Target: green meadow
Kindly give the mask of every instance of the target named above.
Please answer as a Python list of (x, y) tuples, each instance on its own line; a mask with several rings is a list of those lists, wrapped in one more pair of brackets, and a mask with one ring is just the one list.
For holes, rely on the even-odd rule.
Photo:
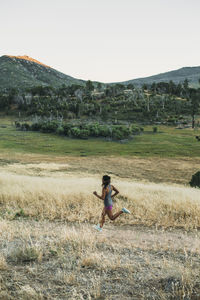
[(157, 127), (158, 131), (154, 134), (152, 126), (145, 126), (144, 131), (141, 135), (137, 135), (131, 140), (122, 143), (114, 141), (108, 141), (98, 138), (89, 138), (88, 140), (74, 139), (52, 134), (46, 134), (38, 132), (28, 132), (16, 130), (14, 123), (14, 119), (4, 118), (0, 118), (0, 148), (1, 152), (14, 152), (56, 155), (83, 156), (108, 156), (112, 155), (117, 156), (129, 156), (152, 157), (158, 156), (161, 157), (198, 157), (200, 154), (200, 144), (195, 137), (200, 134), (200, 129), (176, 129), (175, 127), (159, 126)]

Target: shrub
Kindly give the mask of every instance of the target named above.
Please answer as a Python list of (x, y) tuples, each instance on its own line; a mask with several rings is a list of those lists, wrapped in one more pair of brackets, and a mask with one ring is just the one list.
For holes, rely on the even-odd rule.
[(61, 126), (59, 126), (56, 131), (57, 134), (62, 135), (64, 134), (64, 128)]
[(28, 246), (24, 246), (26, 247), (19, 247), (14, 249), (9, 258), (11, 260), (17, 263), (21, 262), (25, 263), (32, 262), (37, 260), (39, 256), (39, 254), (38, 250), (34, 247)]
[(158, 129), (155, 125), (153, 128), (153, 132), (156, 133), (157, 133)]
[(42, 125), (42, 123), (33, 123), (31, 126), (31, 130), (34, 131), (39, 131), (41, 129)]
[(66, 136), (70, 136), (71, 134), (71, 130), (73, 126), (71, 124), (67, 123), (63, 125), (64, 133)]
[(122, 125), (120, 126), (113, 126), (112, 136), (116, 139), (122, 139), (126, 138), (130, 135), (130, 131), (128, 127), (126, 126), (122, 126)]
[(100, 131), (99, 135), (104, 137), (108, 137), (112, 135), (111, 134), (110, 130), (108, 126), (102, 125), (101, 127), (100, 125), (100, 129), (99, 127)]
[(98, 137), (100, 134), (100, 127), (98, 123), (94, 124), (93, 124), (89, 126), (90, 134), (91, 136)]
[(83, 130), (80, 130), (80, 138), (85, 139), (87, 139), (89, 135), (90, 131), (89, 133), (89, 130), (85, 129), (81, 129)]
[(59, 127), (59, 125), (57, 121), (50, 121), (52, 122), (47, 122), (43, 123), (41, 127), (41, 131), (47, 133), (56, 132), (57, 128)]
[[(132, 125), (130, 129), (131, 133), (134, 134), (138, 134), (140, 132), (140, 128), (134, 125)], [(142, 129), (142, 131), (143, 131), (143, 130)]]
[(189, 183), (191, 187), (196, 187), (200, 188), (200, 171), (196, 172), (193, 176), (192, 174), (192, 178), (190, 182)]
[(168, 123), (172, 124), (176, 124), (177, 120), (177, 118), (172, 116), (170, 116), (167, 121)]
[(28, 123), (23, 123), (22, 125), (21, 123), (21, 128), (20, 129), (24, 131), (26, 131), (30, 130), (31, 127), (30, 126)]
[(71, 129), (71, 133), (73, 137), (80, 137), (81, 131), (78, 127), (74, 127)]
[(118, 140), (125, 138), (124, 137), (123, 132), (118, 129), (115, 129), (113, 132), (113, 138), (117, 139)]
[(19, 122), (15, 121), (15, 126), (16, 128), (20, 128), (21, 126), (21, 124)]

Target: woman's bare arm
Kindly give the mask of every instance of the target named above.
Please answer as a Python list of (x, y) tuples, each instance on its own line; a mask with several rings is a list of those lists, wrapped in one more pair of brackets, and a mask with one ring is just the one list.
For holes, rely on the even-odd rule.
[(96, 190), (95, 192), (92, 193), (96, 196), (96, 197), (102, 200), (104, 200), (106, 195), (106, 191), (105, 188), (102, 188), (102, 195), (101, 196), (97, 194)]
[(119, 194), (119, 192), (112, 184), (112, 190), (116, 191), (115, 192), (111, 197), (113, 198), (114, 197), (118, 194)]

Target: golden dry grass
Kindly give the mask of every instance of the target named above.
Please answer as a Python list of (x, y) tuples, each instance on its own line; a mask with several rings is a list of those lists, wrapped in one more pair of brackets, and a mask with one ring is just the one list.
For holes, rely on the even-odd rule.
[[(111, 226), (107, 226), (102, 234), (97, 233), (90, 225), (69, 225), (61, 223), (44, 221), (16, 220), (11, 222), (7, 220), (0, 221), (1, 237), (0, 249), (6, 261), (6, 268), (1, 270), (0, 300), (3, 294), (6, 299), (55, 299), (117, 299), (117, 297), (124, 299), (168, 299), (173, 296), (175, 300), (184, 299), (184, 295), (189, 297), (198, 293), (199, 275), (199, 233), (175, 231), (152, 230), (126, 228), (115, 229)], [(33, 249), (24, 255), (26, 249)], [(39, 255), (33, 256), (33, 252)]]
[[(181, 184), (169, 183), (168, 179), (173, 177), (172, 171), (168, 171), (167, 179), (165, 183), (164, 172), (159, 183), (152, 182), (131, 176), (132, 165), (143, 166), (141, 172), (147, 174), (152, 161), (146, 165), (146, 161), (126, 159), (119, 159), (119, 167), (115, 166), (116, 162), (114, 158), (105, 159), (102, 165), (99, 159), (73, 159), (41, 160), (37, 157), (26, 157), (25, 164), (17, 160), (0, 164), (0, 299), (19, 300), (33, 299), (37, 300), (92, 299), (143, 299), (168, 300), (199, 299), (200, 295), (199, 259), (200, 251), (200, 206), (199, 199), (200, 191)], [(115, 202), (114, 207), (115, 211), (124, 206), (131, 210), (132, 215), (122, 215), (113, 223), (107, 220), (102, 234), (94, 230), (93, 226), (99, 219), (103, 203), (93, 196), (92, 192), (96, 190), (101, 193), (101, 176), (108, 171), (108, 165), (111, 170), (112, 182), (119, 189), (120, 193)], [(192, 162), (187, 160), (185, 167), (188, 163), (192, 169)], [(166, 162), (162, 160), (159, 164), (167, 166)], [(181, 163), (176, 161), (177, 165), (181, 168)]]
[[(2, 171), (0, 175), (0, 185), (1, 183), (0, 197), (1, 209), (3, 216), (10, 219), (18, 217), (31, 217), (43, 219), (56, 220), (56, 219), (73, 222), (88, 222), (93, 223), (97, 222), (103, 205), (102, 201), (94, 197), (92, 193), (95, 189), (101, 194), (101, 177), (97, 175), (66, 173), (65, 170), (68, 169), (68, 164), (49, 164), (41, 163), (39, 164), (14, 164), (2, 167)], [(133, 181), (128, 178), (124, 179), (113, 176), (113, 184), (120, 190), (120, 194), (115, 200), (115, 210), (118, 210), (125, 206), (132, 212), (131, 216), (121, 217), (115, 222), (122, 224), (144, 224), (148, 226), (179, 227), (187, 229), (196, 228), (200, 228), (200, 205), (199, 201), (200, 191), (189, 187), (179, 185), (159, 184)]]
[[(0, 166), (4, 166), (16, 169), (19, 163), (18, 173), (21, 169), (21, 174), (27, 174), (28, 168), (26, 165), (32, 165), (34, 170), (38, 167), (38, 171), (42, 177), (45, 172), (45, 168), (49, 169), (48, 164), (52, 171), (56, 171), (56, 166), (58, 166), (57, 171), (61, 170), (68, 174), (74, 174), (86, 173), (103, 176), (102, 174), (107, 173), (114, 175), (120, 178), (130, 178), (135, 181), (148, 181), (157, 183), (164, 182), (183, 184), (188, 184), (193, 174), (200, 169), (200, 157), (192, 158), (187, 157), (183, 158), (164, 158), (154, 157), (150, 158), (128, 157), (85, 157), (56, 156), (33, 154), (24, 154), (18, 153), (12, 154), (0, 153)], [(24, 169), (22, 168), (22, 164), (24, 165)], [(13, 166), (13, 161), (16, 164)], [(53, 170), (53, 164), (55, 167)]]

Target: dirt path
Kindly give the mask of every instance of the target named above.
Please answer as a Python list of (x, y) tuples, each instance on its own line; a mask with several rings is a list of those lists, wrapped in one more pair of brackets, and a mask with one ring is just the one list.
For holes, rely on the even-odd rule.
[(130, 246), (137, 248), (146, 249), (161, 250), (180, 251), (185, 253), (189, 252), (200, 255), (200, 231), (196, 231), (188, 232), (181, 230), (172, 230), (154, 229), (150, 229), (146, 227), (138, 226), (125, 226), (117, 227), (119, 226), (106, 225), (103, 233), (109, 240), (115, 243), (119, 243), (126, 246)]
[[(124, 226), (122, 227), (107, 225), (102, 233), (105, 238), (112, 246), (111, 255), (118, 255), (119, 263), (119, 268), (123, 268), (123, 266), (128, 266), (127, 271), (128, 280), (121, 275), (121, 283), (124, 289), (124, 293), (122, 295), (122, 299), (192, 299), (200, 300), (200, 280), (199, 276), (200, 262), (199, 258), (200, 252), (200, 232), (186, 232), (182, 230), (174, 230), (168, 231), (160, 229), (151, 229), (139, 226)], [(114, 297), (110, 299), (116, 299)]]

